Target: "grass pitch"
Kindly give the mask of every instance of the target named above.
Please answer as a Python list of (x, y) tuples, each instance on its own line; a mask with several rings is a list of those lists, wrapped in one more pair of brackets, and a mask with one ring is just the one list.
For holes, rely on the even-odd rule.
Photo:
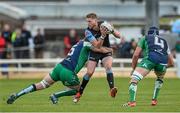
[(137, 98), (137, 106), (133, 108), (125, 107), (121, 107), (128, 99), (128, 86), (129, 78), (115, 78), (115, 83), (118, 88), (118, 93), (115, 99), (109, 96), (109, 91), (107, 82), (105, 78), (92, 78), (87, 87), (79, 103), (75, 104), (72, 101), (72, 97), (67, 97), (59, 98), (59, 102), (58, 105), (53, 105), (49, 99), (49, 95), (60, 90), (64, 89), (64, 87), (61, 83), (57, 83), (47, 89), (40, 91), (35, 92), (24, 96), (18, 99), (15, 103), (11, 105), (7, 105), (6, 102), (8, 96), (14, 92), (17, 92), (31, 84), (39, 81), (41, 79), (35, 79), (31, 80), (27, 79), (16, 80), (18, 79), (8, 80), (0, 80), (0, 112), (180, 112), (180, 79), (173, 78), (173, 79), (165, 78), (164, 83), (159, 96), (158, 101), (159, 102), (157, 106), (151, 106), (151, 101), (154, 85), (154, 79), (150, 78), (146, 78), (141, 81), (138, 86)]

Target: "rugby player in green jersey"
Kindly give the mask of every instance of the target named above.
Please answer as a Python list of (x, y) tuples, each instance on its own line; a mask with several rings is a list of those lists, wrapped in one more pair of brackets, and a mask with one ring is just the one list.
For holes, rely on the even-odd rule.
[(64, 60), (57, 64), (56, 65), (50, 73), (43, 78), (43, 80), (37, 83), (33, 84), (17, 93), (15, 93), (8, 97), (7, 104), (12, 104), (15, 100), (24, 95), (29, 93), (47, 88), (53, 84), (58, 81), (60, 81), (64, 84), (63, 85), (68, 87), (67, 89), (53, 94), (50, 97), (51, 100), (53, 104), (57, 104), (58, 102), (58, 98), (64, 96), (71, 96), (76, 94), (80, 84), (77, 74), (82, 68), (85, 64), (88, 59), (89, 51), (91, 50), (103, 53), (107, 53), (112, 52), (112, 49), (111, 48), (103, 47), (99, 47), (102, 45), (103, 41), (104, 34), (106, 34), (106, 30), (105, 28), (101, 28), (102, 34), (101, 38), (98, 40), (94, 41), (94, 43), (93, 45), (90, 43), (83, 40), (79, 41), (77, 44), (72, 47), (67, 56)]
[[(157, 27), (150, 27), (150, 28), (147, 35), (141, 38), (135, 51), (133, 55), (132, 62), (132, 66), (133, 70), (131, 74), (131, 79), (129, 87), (129, 102), (123, 105), (124, 106), (128, 106), (132, 107), (136, 106), (136, 99), (137, 85), (139, 81), (143, 79), (151, 70), (154, 70), (155, 74), (156, 74), (157, 78), (155, 82), (154, 92), (153, 94), (151, 106), (152, 104), (153, 106), (157, 105), (157, 98), (160, 90), (163, 84), (163, 79), (166, 72), (167, 67), (173, 66), (174, 64), (172, 54), (171, 56), (170, 51), (167, 43), (166, 40), (159, 36), (159, 32)], [(140, 57), (142, 51), (144, 53), (143, 57), (144, 56), (140, 63), (138, 63), (139, 55)]]

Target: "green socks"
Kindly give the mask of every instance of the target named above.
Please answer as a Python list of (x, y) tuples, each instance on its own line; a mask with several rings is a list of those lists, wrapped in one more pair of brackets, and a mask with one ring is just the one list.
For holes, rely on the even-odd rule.
[(55, 93), (54, 92), (54, 96), (57, 98), (64, 96), (71, 96), (76, 94), (77, 92), (77, 90), (73, 89), (70, 89), (62, 91)]
[(153, 94), (153, 98), (151, 98), (157, 100), (157, 98), (159, 94), (159, 92), (163, 84), (163, 81), (161, 79), (157, 79), (155, 82), (154, 93)]
[(137, 84), (135, 83), (131, 83), (129, 87), (129, 91), (130, 99), (129, 101), (131, 102), (135, 101), (137, 89)]
[[(130, 99), (129, 101), (131, 102), (135, 101), (137, 89), (137, 84), (135, 83), (131, 83), (129, 87), (129, 91)], [(161, 88), (163, 84), (163, 81), (161, 79), (157, 79), (155, 82), (154, 93), (153, 94), (153, 98), (151, 98), (157, 100), (158, 95)]]

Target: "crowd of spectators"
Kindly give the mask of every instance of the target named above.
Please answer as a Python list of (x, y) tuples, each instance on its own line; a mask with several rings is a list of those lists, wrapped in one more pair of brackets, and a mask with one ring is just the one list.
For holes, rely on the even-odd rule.
[(111, 47), (112, 47), (114, 51), (113, 52), (114, 57), (117, 58), (132, 58), (132, 56), (134, 52), (134, 50), (135, 50), (137, 45), (137, 41), (136, 40), (132, 38), (131, 40), (127, 40), (124, 36), (119, 40), (121, 41), (116, 41), (115, 39), (111, 45)]
[[(26, 27), (24, 24), (22, 27), (16, 28), (13, 32), (9, 24), (5, 24), (0, 31), (0, 59), (26, 59), (30, 58), (30, 48), (29, 50), (30, 42), (31, 38), (33, 41), (34, 46), (34, 50), (35, 58), (43, 58), (43, 51), (45, 40), (44, 36), (42, 34), (40, 29), (37, 30), (37, 34), (34, 37), (32, 36), (30, 31), (26, 29)], [(8, 64), (1, 64), (1, 68), (2, 66), (4, 70), (7, 66), (8, 68)], [(2, 71), (2, 74), (8, 74), (8, 72), (4, 71)], [(29, 64), (24, 64), (21, 66), (27, 67), (28, 65)]]
[(126, 41), (124, 37), (123, 39), (122, 37), (121, 42), (118, 46), (117, 50), (118, 54), (117, 52), (118, 56), (116, 57), (123, 58), (132, 58), (132, 56), (137, 45), (137, 42), (133, 39), (130, 40), (132, 41)]
[[(31, 51), (30, 46), (31, 48), (30, 44), (33, 44), (33, 52), (34, 58), (43, 58), (44, 55), (43, 55), (45, 44), (45, 38), (41, 30), (42, 29), (37, 29), (36, 35), (34, 36), (32, 36), (30, 31), (26, 29), (26, 26), (24, 25), (21, 27), (17, 28), (12, 31), (12, 30), (10, 26), (11, 25), (5, 24), (0, 31), (0, 59), (25, 59), (32, 58), (32, 55), (30, 55)], [(137, 40), (132, 39), (129, 41), (127, 41), (125, 37), (122, 37), (119, 44), (115, 43), (112, 47), (114, 50), (114, 57), (119, 58), (132, 58), (133, 53), (137, 45)], [(59, 56), (62, 57), (66, 56), (73, 45), (77, 43), (80, 39), (80, 38), (76, 30), (74, 29), (70, 29), (68, 34), (63, 38), (64, 46), (64, 56)], [(175, 51), (178, 50), (180, 51), (179, 41), (178, 40), (176, 46), (173, 52), (175, 58)], [(6, 64), (0, 64), (2, 65), (0, 66), (5, 68), (9, 66)], [(24, 67), (28, 67), (28, 64), (23, 64), (22, 66)], [(8, 74), (8, 72), (4, 71), (2, 71), (2, 74)]]
[[(118, 58), (132, 58), (133, 53), (137, 45), (137, 42), (133, 39), (130, 40), (132, 41), (127, 41), (125, 37), (124, 36), (121, 40), (121, 42), (119, 44), (115, 43), (117, 44), (112, 44), (112, 48), (114, 49), (114, 56)], [(64, 55), (65, 57), (73, 45), (77, 43), (80, 39), (80, 37), (78, 35), (77, 31), (74, 29), (70, 29), (68, 34), (65, 36), (63, 42), (64, 40)]]

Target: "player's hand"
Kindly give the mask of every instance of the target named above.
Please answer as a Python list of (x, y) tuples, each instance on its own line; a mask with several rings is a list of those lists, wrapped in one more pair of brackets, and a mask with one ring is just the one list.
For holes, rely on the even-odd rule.
[(106, 27), (102, 26), (100, 28), (101, 35), (102, 37), (106, 37), (106, 36), (108, 33), (108, 29)]
[(114, 32), (114, 28), (113, 25), (112, 25), (109, 23), (105, 21), (101, 24), (101, 27), (105, 27), (107, 29), (107, 33), (110, 34), (112, 34)]
[(108, 31), (109, 29), (109, 34), (113, 34), (114, 32), (114, 27), (111, 23), (110, 25), (112, 26), (109, 26)]

